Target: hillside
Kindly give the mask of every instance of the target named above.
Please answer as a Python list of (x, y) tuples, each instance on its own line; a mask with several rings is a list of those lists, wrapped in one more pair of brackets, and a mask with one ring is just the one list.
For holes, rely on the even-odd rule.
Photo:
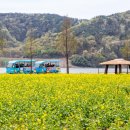
[[(98, 16), (90, 20), (83, 20), (71, 18), (72, 28), (74, 33), (78, 38), (79, 45), (76, 54), (70, 57), (71, 60), (74, 65), (81, 66), (97, 66), (99, 62), (110, 59), (123, 57), (122, 52), (121, 54), (121, 49), (124, 44), (124, 40), (129, 39), (130, 35), (130, 11), (125, 12), (116, 14), (113, 14), (109, 16)], [(45, 58), (51, 58), (64, 57), (59, 53), (58, 53), (54, 47), (53, 48), (55, 42), (55, 38), (58, 33), (60, 33), (62, 24), (64, 17), (54, 14), (30, 14), (10, 13), (6, 14), (0, 13), (0, 26), (1, 30), (0, 33), (2, 33), (3, 29), (5, 33), (6, 43), (5, 56), (7, 57), (10, 55), (14, 57), (25, 57), (27, 56), (23, 54), (23, 46), (26, 40), (27, 33), (30, 28), (35, 29), (35, 30), (34, 34), (37, 39), (38, 48), (39, 47), (37, 55), (34, 56), (36, 57)]]

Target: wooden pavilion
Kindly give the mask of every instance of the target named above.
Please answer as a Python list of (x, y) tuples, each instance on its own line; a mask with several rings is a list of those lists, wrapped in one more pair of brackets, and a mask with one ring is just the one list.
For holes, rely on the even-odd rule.
[[(123, 73), (122, 72), (122, 67), (123, 65), (127, 65), (127, 69), (129, 65), (130, 68), (130, 61), (129, 61), (122, 59), (115, 59), (113, 60), (112, 60), (100, 63), (100, 65), (105, 65), (105, 72), (103, 73), (107, 74), (108, 73), (108, 69), (110, 65), (114, 65), (115, 67), (115, 74), (117, 74), (118, 72), (118, 66), (119, 68), (119, 73)], [(127, 72), (128, 74), (128, 71)]]

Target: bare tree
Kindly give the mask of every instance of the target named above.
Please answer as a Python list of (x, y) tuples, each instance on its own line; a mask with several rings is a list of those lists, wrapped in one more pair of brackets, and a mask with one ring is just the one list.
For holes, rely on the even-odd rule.
[(67, 69), (66, 70), (67, 74), (69, 74), (69, 56), (75, 52), (77, 48), (77, 40), (73, 33), (72, 32), (70, 19), (67, 17), (65, 17), (63, 23), (62, 27), (62, 31), (58, 36), (56, 42), (57, 40), (57, 42), (56, 46), (58, 51), (65, 55), (66, 61), (66, 65)]
[(26, 43), (24, 47), (24, 51), (25, 55), (29, 56), (31, 61), (31, 74), (32, 72), (32, 64), (33, 66), (32, 62), (33, 64), (32, 60), (33, 62), (33, 57), (36, 52), (36, 44), (35, 39), (33, 34), (33, 30), (31, 29), (29, 30), (28, 30), (27, 34)]

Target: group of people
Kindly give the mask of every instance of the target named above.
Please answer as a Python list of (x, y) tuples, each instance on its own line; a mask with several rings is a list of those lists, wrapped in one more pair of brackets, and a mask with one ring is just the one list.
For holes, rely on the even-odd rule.
[[(48, 70), (49, 69), (51, 69), (55, 67), (55, 64), (48, 63), (46, 64), (41, 64), (40, 67), (44, 67)], [(30, 67), (31, 67), (31, 64), (26, 64), (20, 63), (22, 64), (14, 64), (14, 67), (17, 68)]]
[(49, 63), (44, 65), (46, 66), (44, 67), (54, 67), (56, 65)]
[(21, 64), (15, 64), (14, 67), (17, 68), (27, 67), (31, 67), (31, 64), (26, 64), (25, 66), (22, 62)]

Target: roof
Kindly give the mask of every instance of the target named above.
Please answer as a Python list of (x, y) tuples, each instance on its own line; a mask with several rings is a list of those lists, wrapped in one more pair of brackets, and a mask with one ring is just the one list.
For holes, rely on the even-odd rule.
[(130, 61), (129, 61), (122, 59), (115, 59), (113, 60), (112, 60), (100, 63), (102, 65), (120, 65), (118, 64), (123, 65), (130, 65)]
[(35, 64), (41, 64), (46, 62), (44, 61), (39, 61), (35, 62)]
[(53, 59), (49, 60), (43, 60), (46, 62), (60, 62), (60, 60), (56, 59)]
[[(31, 60), (26, 59), (27, 60), (15, 60), (9, 61), (9, 63), (13, 63), (22, 62), (31, 62), (31, 61)], [(35, 62), (35, 60), (32, 60), (32, 63), (33, 62)]]

